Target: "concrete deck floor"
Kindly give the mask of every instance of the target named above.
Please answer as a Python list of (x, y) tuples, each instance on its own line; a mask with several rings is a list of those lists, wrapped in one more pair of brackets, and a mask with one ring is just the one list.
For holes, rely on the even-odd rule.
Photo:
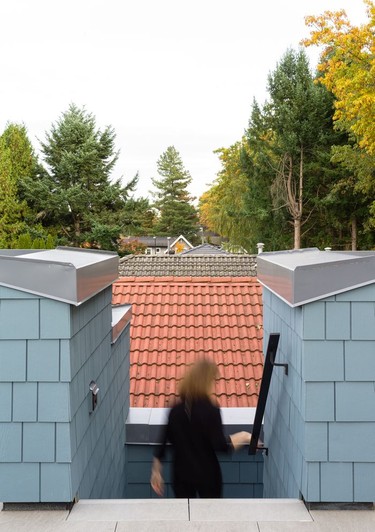
[(375, 532), (375, 511), (367, 510), (307, 510), (302, 501), (289, 499), (222, 499), (188, 500), (184, 499), (146, 500), (81, 500), (69, 511), (0, 511), (0, 532), (93, 532), (169, 532)]

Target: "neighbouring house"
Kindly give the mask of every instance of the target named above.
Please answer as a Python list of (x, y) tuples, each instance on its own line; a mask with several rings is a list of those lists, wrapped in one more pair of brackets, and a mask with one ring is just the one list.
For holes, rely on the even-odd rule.
[(200, 255), (209, 255), (213, 254), (218, 255), (231, 255), (232, 253), (221, 248), (221, 247), (210, 244), (204, 243), (193, 248), (182, 252), (181, 254), (184, 255), (193, 255), (191, 254)]
[(129, 255), (120, 259), (119, 264), (119, 277), (157, 276), (210, 277), (256, 277), (257, 273), (257, 255), (215, 254), (200, 255), (190, 254), (182, 254), (180, 255), (149, 256), (141, 255)]
[(202, 357), (210, 357), (218, 364), (220, 375), (216, 389), (217, 399), (222, 407), (256, 407), (263, 366), (262, 357), (262, 309), (261, 286), (254, 277), (122, 277), (113, 284), (113, 305), (132, 304), (130, 390), (130, 404), (134, 407), (168, 407), (175, 401), (177, 383), (189, 364)]
[(121, 238), (121, 244), (127, 244), (135, 242), (139, 242), (145, 246), (145, 254), (150, 256), (170, 254), (177, 254), (193, 248), (192, 244), (182, 235), (177, 237), (173, 236), (132, 236)]

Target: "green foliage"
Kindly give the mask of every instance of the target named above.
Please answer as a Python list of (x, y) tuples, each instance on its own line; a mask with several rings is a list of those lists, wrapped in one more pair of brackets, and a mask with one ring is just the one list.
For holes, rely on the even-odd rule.
[(42, 229), (41, 231), (40, 229), (39, 234), (44, 236), (32, 236), (30, 233), (24, 233), (20, 235), (17, 239), (12, 242), (12, 249), (51, 249), (55, 248), (55, 239), (50, 233), (45, 237)]
[(14, 242), (13, 248), (18, 249), (32, 249), (33, 245), (33, 242), (30, 234), (29, 233), (25, 233), (20, 235), (15, 243)]
[(38, 179), (24, 179), (25, 197), (37, 211), (37, 216), (46, 228), (53, 228), (58, 234), (59, 239), (70, 245), (79, 246), (88, 242), (89, 246), (114, 249), (121, 230), (121, 214), (129, 194), (135, 187), (138, 178), (134, 178), (124, 189), (119, 180), (111, 183), (110, 176), (118, 157), (115, 147), (115, 132), (110, 126), (101, 131), (97, 128), (94, 116), (72, 104), (52, 128), (42, 145), (42, 151), (47, 169), (40, 168)]
[(12, 242), (17, 238), (19, 234), (25, 230), (28, 213), (27, 205), (21, 196), (20, 191), (21, 180), (26, 176), (32, 174), (35, 168), (36, 160), (24, 126), (13, 124), (9, 124), (0, 137), (0, 246), (4, 248), (8, 248), (12, 246)]
[(219, 155), (222, 167), (213, 185), (208, 192), (204, 193), (200, 199), (199, 210), (200, 208), (200, 220), (203, 225), (213, 231), (228, 239), (228, 245), (231, 249), (241, 247), (247, 250), (251, 249), (254, 236), (254, 227), (252, 218), (248, 213), (245, 198), (247, 191), (247, 177), (241, 166), (241, 152), (244, 147), (244, 142), (239, 142), (226, 149), (221, 149), (216, 151)]
[(256, 242), (264, 242), (267, 250), (287, 249), (292, 247), (327, 246), (342, 249), (359, 246), (372, 246), (374, 240), (371, 234), (372, 215), (370, 198), (375, 197), (375, 191), (372, 180), (368, 178), (374, 163), (373, 158), (358, 150), (349, 149), (347, 136), (333, 128), (333, 96), (312, 78), (305, 53), (288, 50), (268, 79), (269, 100), (261, 107), (254, 101), (248, 128), (243, 139), (229, 148), (218, 150), (222, 167), (213, 185), (200, 199), (200, 210), (201, 222), (210, 229), (229, 239), (229, 245), (239, 245), (250, 252), (255, 250)]
[(120, 256), (130, 255), (131, 254), (136, 255), (145, 254), (145, 249), (146, 251), (147, 246), (135, 238), (130, 238), (132, 239), (125, 239), (121, 241), (118, 249), (118, 252)]
[(55, 238), (50, 234), (48, 234), (45, 244), (45, 249), (54, 249), (55, 247)]
[(189, 194), (187, 188), (191, 181), (191, 177), (188, 171), (185, 169), (179, 153), (172, 145), (162, 154), (157, 162), (158, 173), (162, 179), (152, 179), (152, 183), (157, 190), (154, 194), (155, 199), (154, 206), (159, 211), (159, 216), (154, 227), (154, 234), (162, 236), (183, 235), (189, 240), (193, 241), (197, 238), (198, 222), (197, 212), (192, 203), (193, 198)]
[(121, 231), (122, 235), (126, 235), (143, 236), (152, 234), (156, 218), (156, 210), (152, 207), (148, 198), (136, 198), (130, 197), (123, 208), (121, 215)]

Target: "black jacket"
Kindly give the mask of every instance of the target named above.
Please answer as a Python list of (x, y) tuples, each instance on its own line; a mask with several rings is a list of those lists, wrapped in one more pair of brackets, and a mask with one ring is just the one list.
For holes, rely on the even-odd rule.
[(220, 466), (216, 455), (217, 451), (228, 453), (233, 449), (229, 439), (225, 437), (221, 418), (220, 409), (207, 398), (196, 400), (190, 404), (183, 402), (177, 404), (170, 411), (168, 421), (164, 431), (161, 447), (156, 451), (155, 456), (162, 461), (165, 455), (167, 442), (172, 443), (173, 461), (173, 484), (189, 483), (198, 486), (221, 486), (222, 480)]

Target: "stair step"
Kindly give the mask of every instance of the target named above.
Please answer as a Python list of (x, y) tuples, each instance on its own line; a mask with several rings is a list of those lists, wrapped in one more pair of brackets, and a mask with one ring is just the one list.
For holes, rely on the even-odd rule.
[(311, 522), (312, 519), (302, 500), (291, 499), (149, 499), (123, 499), (119, 500), (80, 500), (73, 508), (67, 521), (74, 522), (104, 521), (129, 522), (162, 522), (168, 521), (181, 523), (185, 522), (210, 523), (214, 526), (220, 522), (247, 523), (263, 521), (272, 522)]

